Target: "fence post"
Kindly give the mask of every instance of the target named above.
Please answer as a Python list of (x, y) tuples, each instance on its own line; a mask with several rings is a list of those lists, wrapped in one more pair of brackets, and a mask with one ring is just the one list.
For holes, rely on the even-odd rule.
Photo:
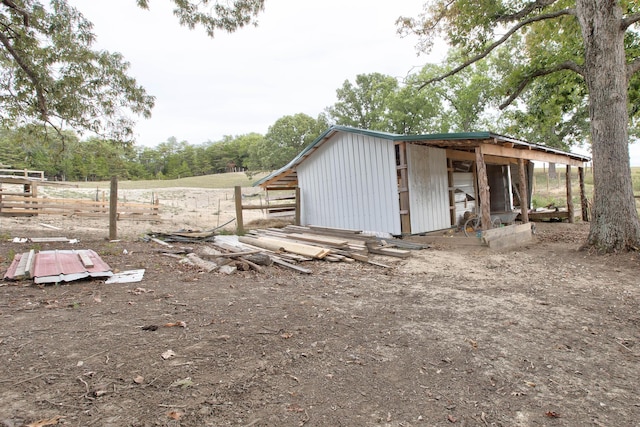
[(243, 235), (244, 233), (243, 217), (242, 202), (242, 194), (240, 186), (235, 186), (234, 198), (235, 200), (236, 217), (237, 229), (236, 233), (239, 235)]
[(118, 181), (117, 176), (112, 176), (111, 181), (110, 187), (109, 212), (109, 240), (117, 240), (117, 208), (118, 186)]

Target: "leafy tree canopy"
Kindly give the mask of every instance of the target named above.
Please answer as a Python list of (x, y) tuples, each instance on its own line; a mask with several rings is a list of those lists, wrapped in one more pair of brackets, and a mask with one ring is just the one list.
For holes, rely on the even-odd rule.
[[(552, 120), (568, 123), (584, 114), (583, 106), (588, 105), (595, 189), (591, 227), (587, 245), (604, 252), (635, 249), (640, 247), (640, 223), (634, 199), (629, 163), (629, 124), (634, 122), (637, 111), (637, 74), (640, 68), (638, 23), (640, 19), (640, 4), (635, 0), (432, 0), (425, 5), (424, 12), (417, 18), (400, 18), (401, 31), (412, 32), (421, 37), (420, 48), (428, 51), (441, 36), (462, 53), (460, 63), (444, 74), (426, 81), (424, 85), (445, 79), (488, 57), (502, 46), (510, 42), (517, 61), (503, 73), (505, 96), (502, 109), (510, 105), (537, 81), (542, 94), (549, 93), (554, 84), (562, 89), (559, 97), (542, 98), (533, 93), (527, 101), (535, 115), (544, 115), (548, 111)], [(584, 90), (572, 90), (573, 81), (584, 83)], [(588, 95), (588, 104), (580, 104), (580, 93)]]
[[(0, 6), (0, 124), (6, 127), (19, 126), (34, 122), (47, 124), (57, 129), (70, 128), (80, 131), (90, 131), (121, 142), (129, 141), (133, 136), (134, 114), (149, 118), (155, 99), (128, 74), (129, 65), (120, 54), (94, 49), (95, 36), (92, 31), (92, 24), (66, 0), (51, 0), (46, 3), (35, 0), (1, 0)], [(181, 24), (191, 27), (203, 26), (211, 37), (216, 30), (232, 31), (255, 21), (255, 17), (263, 7), (264, 0), (236, 0), (232, 4), (208, 0), (173, 0), (175, 13)], [(136, 0), (139, 7), (149, 7), (149, 0)]]
[(321, 115), (316, 119), (302, 113), (299, 113), (291, 116), (285, 116), (279, 119), (269, 128), (264, 140), (257, 146), (257, 154), (261, 161), (261, 169), (266, 170), (270, 170), (277, 169), (285, 165), (290, 161), (308, 145), (312, 142), (324, 131), (330, 126), (325, 116)]

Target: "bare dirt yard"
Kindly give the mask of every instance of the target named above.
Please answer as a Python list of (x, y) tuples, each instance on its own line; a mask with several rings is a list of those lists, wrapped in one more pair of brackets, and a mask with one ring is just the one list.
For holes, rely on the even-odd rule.
[[(93, 249), (116, 271), (145, 268), (142, 282), (106, 285), (102, 279), (41, 286), (25, 281), (0, 283), (0, 426), (425, 426), (640, 426), (640, 260), (637, 254), (599, 256), (577, 251), (589, 228), (586, 224), (540, 224), (534, 242), (521, 248), (495, 252), (486, 248), (437, 246), (414, 252), (409, 259), (375, 258), (393, 268), (386, 269), (362, 263), (309, 262), (310, 276), (272, 266), (263, 272), (205, 273), (160, 253), (161, 246), (137, 238), (148, 230), (173, 231), (182, 228), (213, 228), (220, 219), (210, 211), (221, 199), (213, 194), (206, 213), (196, 207), (179, 207), (178, 195), (162, 224), (119, 222), (121, 240), (109, 243), (104, 222), (69, 218), (0, 218), (0, 266), (5, 272), (14, 254), (35, 250), (71, 248), (68, 243), (12, 243), (13, 237), (58, 236), (81, 239), (72, 249)], [(205, 243), (187, 244), (197, 252)]]

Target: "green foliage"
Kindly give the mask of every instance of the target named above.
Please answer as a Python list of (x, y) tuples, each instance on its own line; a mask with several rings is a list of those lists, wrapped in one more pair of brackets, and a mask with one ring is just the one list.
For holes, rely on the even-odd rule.
[(259, 161), (262, 170), (272, 170), (277, 169), (285, 165), (290, 161), (308, 145), (314, 141), (319, 135), (329, 127), (327, 119), (322, 115), (315, 119), (305, 114), (300, 113), (292, 116), (285, 116), (279, 119), (270, 127), (262, 142), (258, 144), (256, 152), (257, 156), (253, 161), (257, 163)]
[(131, 139), (133, 122), (129, 115), (134, 114), (149, 116), (155, 100), (127, 74), (129, 65), (119, 53), (112, 53), (91, 49), (96, 36), (91, 31), (92, 25), (74, 8), (64, 0), (51, 0), (47, 7), (34, 0), (24, 0), (19, 2), (1, 2), (0, 12), (0, 104), (2, 125), (6, 127), (34, 122), (46, 123), (57, 129), (68, 127), (102, 133), (121, 142)]
[[(172, 0), (175, 5), (174, 13), (178, 18), (181, 24), (193, 29), (197, 26), (203, 27), (209, 36), (213, 37), (215, 32), (222, 30), (228, 32), (232, 32), (239, 28), (252, 24), (256, 24), (255, 17), (264, 9), (264, 0), (234, 0), (229, 6), (229, 2), (221, 2), (213, 0), (201, 0), (197, 1), (183, 0)], [(136, 0), (138, 5), (143, 8), (149, 8), (149, 0)]]
[[(354, 84), (346, 80), (337, 93), (338, 102), (326, 110), (335, 124), (401, 134), (418, 134), (448, 132), (465, 132), (488, 128), (488, 124), (493, 122), (486, 113), (495, 99), (494, 90), (495, 84), (488, 74), (487, 66), (481, 64), (470, 67), (457, 75), (446, 80), (422, 89), (422, 83), (445, 72), (445, 67), (428, 64), (417, 73), (409, 75), (402, 86), (395, 78), (377, 73), (358, 75)], [(454, 55), (449, 61), (455, 60)]]
[[(129, 64), (120, 54), (94, 49), (95, 36), (92, 32), (92, 24), (66, 0), (52, 0), (44, 4), (37, 0), (0, 1), (0, 116), (0, 125), (6, 128), (21, 126), (35, 122), (44, 123), (59, 131), (69, 128), (79, 131), (89, 131), (115, 141), (129, 143), (133, 139), (134, 115), (149, 117), (155, 101), (128, 73)], [(264, 7), (264, 0), (237, 0), (231, 3), (208, 0), (174, 0), (174, 12), (181, 24), (191, 28), (201, 26), (212, 37), (217, 30), (230, 32), (249, 24), (255, 24), (255, 18)], [(148, 8), (149, 0), (136, 0), (139, 7)]]
[(223, 141), (194, 146), (185, 141), (179, 142), (173, 137), (153, 148), (146, 147), (124, 146), (113, 141), (95, 137), (80, 141), (75, 134), (67, 131), (60, 133), (54, 132), (46, 127), (30, 125), (16, 130), (0, 130), (0, 164), (20, 169), (43, 170), (49, 179), (76, 181), (96, 181), (105, 180), (115, 175), (123, 179), (172, 179), (226, 172), (232, 170), (242, 171), (248, 167), (250, 156), (256, 156), (257, 145), (264, 139), (260, 134), (251, 134), (234, 137), (225, 137)]
[[(437, 76), (425, 76), (424, 81), (447, 74), (450, 70), (462, 69), (445, 80), (455, 79), (477, 64), (473, 61), (489, 52), (484, 70), (495, 86), (492, 94), (483, 93), (479, 99), (502, 97), (504, 111), (501, 115), (497, 131), (557, 148), (566, 149), (590, 141), (588, 96), (584, 77), (572, 71), (584, 64), (585, 46), (578, 19), (574, 9), (575, 1), (566, 0), (540, 3), (504, 0), (498, 1), (481, 1), (459, 0), (454, 2), (436, 0), (426, 3), (425, 12), (414, 18), (402, 18), (398, 20), (401, 33), (414, 33), (421, 37), (419, 48), (428, 52), (439, 37), (444, 37), (455, 49), (455, 54), (449, 58), (446, 70), (442, 69)], [(640, 77), (636, 74), (631, 77), (629, 87), (629, 116), (631, 120), (630, 135), (636, 138), (640, 135)], [(640, 32), (627, 30), (624, 42), (628, 63), (640, 56)], [(523, 22), (529, 22), (494, 50), (492, 45), (511, 28)], [(637, 2), (620, 1), (623, 13), (631, 14), (640, 11)], [(465, 102), (456, 97), (466, 108), (483, 105), (481, 103)], [(468, 91), (459, 91), (457, 95), (474, 96)], [(433, 82), (426, 90), (437, 87), (440, 82)], [(464, 124), (458, 124), (455, 128), (465, 128)], [(566, 66), (570, 61), (575, 67)], [(469, 65), (466, 69), (458, 64)], [(537, 19), (546, 15), (548, 19)]]
[(395, 78), (378, 73), (356, 75), (355, 85), (346, 79), (341, 88), (336, 91), (338, 102), (326, 110), (336, 124), (370, 130), (387, 131), (391, 125), (389, 118), (389, 107), (390, 101), (398, 89), (398, 83)]

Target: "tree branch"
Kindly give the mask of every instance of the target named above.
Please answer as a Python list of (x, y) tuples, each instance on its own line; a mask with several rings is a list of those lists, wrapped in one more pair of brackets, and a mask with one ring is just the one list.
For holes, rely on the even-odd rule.
[(20, 14), (23, 18), (24, 26), (27, 27), (29, 26), (29, 13), (24, 10), (20, 9), (12, 0), (2, 0), (2, 2), (1, 3)]
[(507, 100), (500, 105), (499, 109), (503, 109), (510, 105), (528, 85), (535, 78), (551, 74), (563, 70), (571, 70), (583, 76), (583, 69), (573, 61), (566, 61), (553, 67), (545, 69), (536, 70), (522, 80), (514, 92), (509, 96)]
[(571, 8), (545, 14), (535, 16), (520, 22), (510, 29), (505, 35), (485, 49), (484, 51), (443, 75), (430, 79), (421, 85), (418, 89), (420, 90), (431, 83), (440, 81), (459, 72), (465, 68), (482, 59), (489, 55), (492, 51), (506, 41), (521, 28), (532, 23), (555, 18), (566, 15), (574, 15), (576, 10)]
[(634, 74), (640, 70), (640, 57), (638, 57), (628, 64), (627, 65), (627, 80), (630, 80), (633, 75)]
[(503, 15), (496, 18), (500, 22), (508, 22), (521, 19), (526, 16), (530, 13), (537, 9), (542, 9), (556, 2), (558, 0), (537, 0), (533, 2), (528, 4), (524, 8), (517, 12), (513, 14), (509, 15)]
[(639, 21), (640, 21), (640, 13), (636, 13), (628, 16), (621, 21), (621, 28), (622, 30), (626, 30), (629, 26)]
[(19, 66), (26, 74), (31, 81), (35, 88), (38, 105), (38, 110), (41, 116), (41, 119), (46, 121), (48, 114), (47, 104), (46, 101), (41, 83), (37, 75), (29, 65), (12, 46), (9, 40), (4, 33), (0, 32), (0, 42), (11, 55)]

